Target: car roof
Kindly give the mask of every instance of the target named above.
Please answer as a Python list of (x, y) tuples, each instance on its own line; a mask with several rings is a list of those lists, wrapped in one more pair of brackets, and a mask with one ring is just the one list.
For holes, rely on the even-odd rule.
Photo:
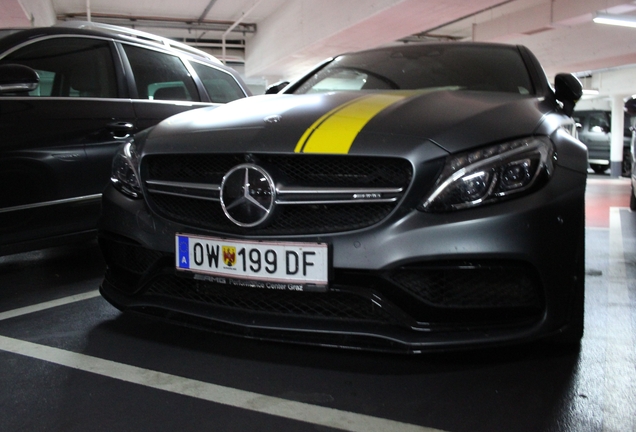
[(70, 35), (74, 34), (100, 36), (111, 38), (118, 40), (138, 43), (175, 52), (179, 54), (184, 54), (193, 57), (197, 57), (222, 66), (222, 62), (212, 55), (206, 52), (190, 46), (173, 40), (149, 33), (129, 28), (112, 25), (83, 21), (69, 21), (50, 27), (42, 27), (20, 30), (16, 29), (12, 29), (9, 34), (1, 38), (3, 43), (16, 38), (27, 40), (40, 36), (55, 35)]
[(134, 29), (118, 26), (106, 24), (84, 21), (67, 21), (56, 26), (59, 27), (77, 29), (84, 29), (107, 33), (118, 36), (122, 39), (155, 43), (165, 46), (210, 60), (221, 63), (218, 59), (210, 54), (186, 44), (153, 34)]
[(392, 43), (377, 47), (368, 49), (344, 52), (337, 56), (336, 57), (347, 55), (355, 55), (374, 52), (379, 52), (386, 51), (390, 52), (398, 50), (410, 50), (415, 51), (437, 47), (474, 47), (489, 48), (512, 49), (514, 50), (519, 49), (519, 45), (493, 42), (455, 41), (422, 41), (410, 43)]

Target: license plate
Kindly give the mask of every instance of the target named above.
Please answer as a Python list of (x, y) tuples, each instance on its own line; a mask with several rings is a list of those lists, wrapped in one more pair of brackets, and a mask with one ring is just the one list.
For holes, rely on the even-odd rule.
[[(177, 270), (188, 271), (198, 274), (216, 276), (212, 280), (223, 283), (286, 290), (302, 290), (308, 287), (326, 287), (328, 283), (329, 258), (328, 245), (324, 243), (280, 242), (231, 240), (218, 238), (177, 234), (175, 241)], [(240, 281), (256, 281), (256, 284), (252, 283), (247, 284)]]

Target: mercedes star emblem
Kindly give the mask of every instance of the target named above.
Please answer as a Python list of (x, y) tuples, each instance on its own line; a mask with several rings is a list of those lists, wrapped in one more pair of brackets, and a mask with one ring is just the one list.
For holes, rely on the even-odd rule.
[(271, 176), (262, 168), (254, 164), (246, 163), (234, 167), (225, 175), (221, 183), (220, 200), (222, 208), (226, 216), (235, 224), (242, 227), (253, 227), (263, 223), (269, 217), (275, 201), (275, 187)]

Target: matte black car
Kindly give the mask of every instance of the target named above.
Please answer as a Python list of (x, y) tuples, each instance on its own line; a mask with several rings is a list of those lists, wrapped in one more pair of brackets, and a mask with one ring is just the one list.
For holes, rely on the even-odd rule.
[(553, 91), (536, 59), (525, 47), (463, 43), (394, 46), (338, 56), (275, 95), (264, 95), (233, 102), (212, 111), (204, 109), (177, 115), (133, 137), (116, 157), (111, 184), (104, 194), (99, 239), (108, 267), (100, 293), (119, 309), (252, 338), (332, 346), (408, 352), (495, 345), (543, 339), (577, 345), (583, 333), (584, 263), (584, 199), (587, 171), (587, 148), (574, 138), (573, 106), (581, 95), (581, 84), (572, 75), (558, 74)]
[(244, 97), (249, 93), (235, 72), (204, 52), (152, 35), (124, 28), (86, 23), (76, 23), (72, 25), (7, 32), (0, 39), (0, 241), (0, 256), (87, 238), (95, 238), (102, 192), (109, 182), (112, 160), (117, 150), (131, 134), (149, 127), (174, 114), (204, 106), (216, 105)]
[[(604, 172), (610, 168), (610, 160), (611, 138), (610, 132), (611, 126), (611, 112), (602, 110), (578, 110), (573, 113), (573, 117), (577, 125), (578, 135), (579, 140), (585, 144), (588, 149), (588, 153), (589, 163), (594, 172), (599, 174)], [(625, 114), (624, 125), (623, 144), (623, 156), (621, 170), (621, 175), (629, 177), (631, 173), (632, 156), (630, 150), (631, 132), (629, 128), (630, 118)]]

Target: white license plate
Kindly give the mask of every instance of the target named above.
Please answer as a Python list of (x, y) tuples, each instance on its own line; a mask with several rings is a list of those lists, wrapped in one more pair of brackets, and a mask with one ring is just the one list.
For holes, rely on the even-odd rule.
[(263, 288), (284, 289), (297, 289), (302, 286), (311, 285), (326, 287), (328, 283), (329, 258), (328, 247), (326, 243), (279, 242), (233, 240), (177, 234), (175, 241), (177, 270), (181, 270), (239, 280), (260, 281)]

